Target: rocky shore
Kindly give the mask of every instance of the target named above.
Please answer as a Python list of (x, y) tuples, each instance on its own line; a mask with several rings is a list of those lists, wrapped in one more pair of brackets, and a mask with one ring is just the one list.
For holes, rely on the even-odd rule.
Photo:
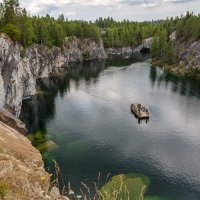
[(110, 57), (110, 56), (117, 55), (130, 55), (136, 52), (149, 52), (152, 44), (153, 38), (151, 37), (152, 38), (148, 38), (143, 41), (139, 46), (132, 46), (117, 48), (108, 48), (105, 50), (107, 55)]
[(174, 49), (174, 51), (177, 61), (175, 64), (171, 65), (166, 64), (166, 63), (159, 59), (153, 60), (152, 63), (153, 64), (158, 66), (165, 70), (175, 74), (186, 76), (196, 77), (200, 78), (200, 40), (195, 41), (193, 40), (183, 41), (183, 40), (176, 37), (176, 31), (175, 31), (171, 34), (170, 38), (172, 41)]
[[(56, 186), (51, 185), (51, 175), (45, 171), (44, 167), (44, 163), (41, 156), (40, 152), (34, 148), (29, 140), (20, 132), (16, 130), (25, 130), (25, 125), (16, 118), (6, 111), (1, 111), (0, 114), (0, 199), (19, 200), (23, 199), (24, 200), (69, 200), (68, 196), (62, 196)], [(6, 119), (5, 123), (2, 122), (2, 119)], [(10, 127), (14, 124), (14, 128)]]

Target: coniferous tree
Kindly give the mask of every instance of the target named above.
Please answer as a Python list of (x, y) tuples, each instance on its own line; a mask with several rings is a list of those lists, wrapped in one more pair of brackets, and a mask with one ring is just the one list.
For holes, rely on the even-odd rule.
[(10, 24), (8, 23), (15, 25), (16, 25), (18, 16), (20, 11), (19, 5), (19, 1), (17, 0), (5, 0), (4, 1), (3, 0), (5, 9), (4, 14), (4, 23), (6, 24)]

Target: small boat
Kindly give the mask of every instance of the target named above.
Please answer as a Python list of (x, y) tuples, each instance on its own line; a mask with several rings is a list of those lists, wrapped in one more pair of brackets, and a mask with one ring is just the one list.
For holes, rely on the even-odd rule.
[(140, 104), (131, 104), (130, 108), (133, 114), (139, 119), (147, 119), (149, 118), (149, 114), (148, 109), (147, 109), (143, 106)]

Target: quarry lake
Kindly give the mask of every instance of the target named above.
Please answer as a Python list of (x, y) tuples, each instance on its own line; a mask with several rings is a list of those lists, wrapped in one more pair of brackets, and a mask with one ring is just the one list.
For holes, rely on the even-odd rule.
[[(193, 79), (176, 76), (163, 71), (159, 68), (153, 66), (142, 56), (138, 54), (130, 57), (96, 61), (76, 65), (66, 70), (61, 76), (37, 81), (40, 91), (37, 96), (23, 102), (22, 112), (20, 118), (26, 123), (30, 133), (29, 138), (35, 147), (41, 151), (45, 164), (45, 168), (49, 171), (53, 170), (53, 164), (52, 159), (56, 160), (60, 167), (65, 183), (70, 182), (72, 188), (76, 193), (80, 193), (81, 181), (92, 187), (98, 178), (99, 172), (101, 172), (100, 185), (104, 185), (107, 175), (113, 176), (124, 173), (141, 173), (150, 178), (151, 183), (147, 194), (174, 200), (200, 200), (200, 81)], [(150, 120), (140, 122), (130, 113), (130, 106), (132, 102), (138, 102), (146, 106), (150, 113)]]

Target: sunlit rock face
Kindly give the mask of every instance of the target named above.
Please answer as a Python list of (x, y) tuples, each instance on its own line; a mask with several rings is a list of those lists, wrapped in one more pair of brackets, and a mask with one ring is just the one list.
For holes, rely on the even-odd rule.
[(58, 68), (65, 67), (71, 62), (78, 63), (84, 60), (101, 59), (107, 57), (101, 40), (87, 39), (82, 41), (76, 38), (70, 38), (66, 39), (64, 46), (62, 50), (57, 47), (50, 48), (46, 46), (42, 45), (35, 44), (25, 49), (17, 43), (10, 40), (9, 37), (2, 33), (0, 36), (0, 102), (0, 108), (4, 105), (10, 112), (16, 116), (19, 116), (21, 109), (22, 101), (23, 97), (34, 95), (36, 92), (36, 80), (40, 78), (45, 78), (58, 72)]
[(175, 44), (175, 50), (177, 55), (179, 59), (179, 63), (182, 67), (189, 68), (200, 68), (200, 40), (198, 41), (193, 41), (183, 42), (179, 40), (177, 40)]
[(106, 53), (109, 55), (119, 55), (123, 54), (128, 55), (133, 53), (140, 52), (149, 53), (149, 51), (150, 51), (153, 39), (153, 37), (149, 37), (151, 38), (148, 38), (144, 40), (143, 41), (139, 46), (131, 46), (127, 47), (115, 48), (108, 48), (106, 49)]
[(4, 93), (4, 89), (3, 85), (4, 85), (2, 76), (0, 74), (0, 110), (2, 108), (4, 104), (4, 100), (6, 100), (4, 98), (5, 94)]
[(10, 110), (14, 115), (18, 116), (21, 110), (22, 98), (25, 95), (29, 95), (34, 94), (36, 90), (35, 87), (35, 78), (32, 73), (30, 68), (27, 64), (26, 60), (23, 60), (20, 55), (21, 48), (18, 44), (11, 41), (7, 36), (2, 34), (0, 38), (0, 44), (1, 68), (0, 66), (1, 74), (1, 83), (0, 90), (2, 95), (1, 96), (1, 103), (5, 105), (10, 108)]

